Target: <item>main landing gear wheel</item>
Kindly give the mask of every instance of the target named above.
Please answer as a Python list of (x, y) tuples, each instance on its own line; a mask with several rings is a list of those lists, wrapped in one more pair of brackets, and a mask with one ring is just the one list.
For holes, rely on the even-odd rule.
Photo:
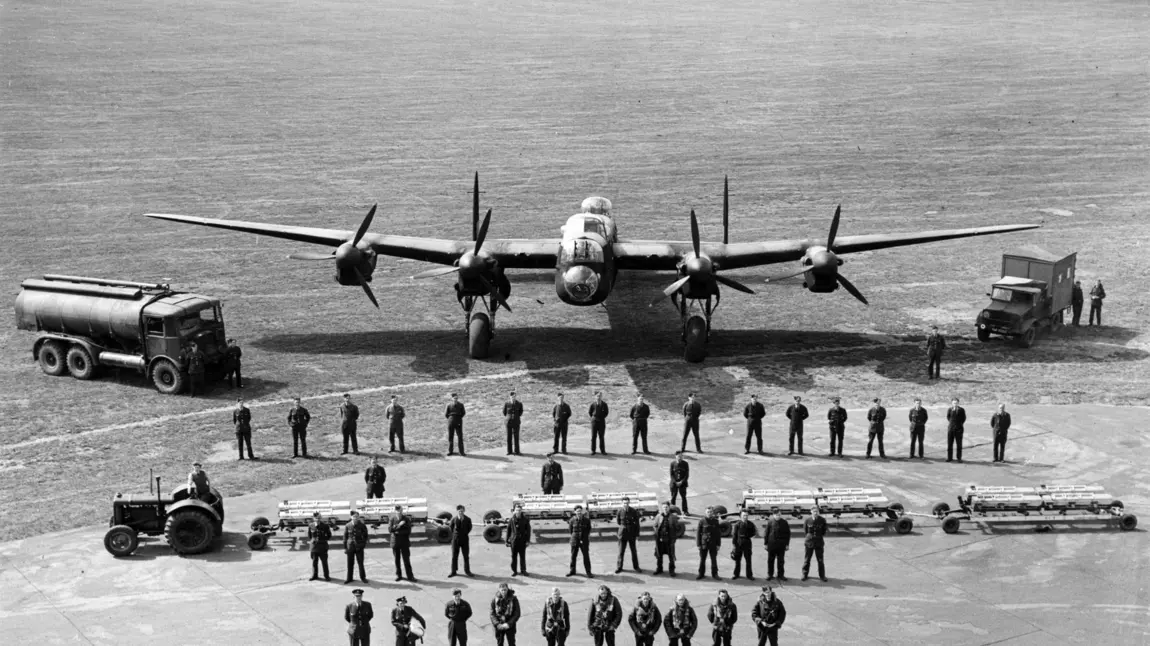
[(67, 370), (67, 365), (65, 357), (66, 352), (62, 345), (58, 342), (54, 341), (46, 341), (40, 347), (38, 351), (38, 361), (43, 372), (50, 376), (61, 376), (65, 374)]
[(686, 361), (693, 363), (701, 362), (705, 359), (707, 351), (707, 322), (702, 316), (692, 316), (686, 324), (684, 331), (684, 357)]
[(469, 325), (469, 354), (472, 359), (484, 359), (488, 357), (490, 341), (492, 337), (490, 321), (486, 314), (480, 313), (472, 315)]

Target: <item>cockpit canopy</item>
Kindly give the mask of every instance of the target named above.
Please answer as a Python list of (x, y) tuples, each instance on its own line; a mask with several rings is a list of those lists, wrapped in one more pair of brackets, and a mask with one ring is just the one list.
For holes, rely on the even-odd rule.
[(606, 198), (593, 196), (585, 199), (582, 203), (581, 208), (581, 212), (609, 216), (612, 208), (611, 202)]

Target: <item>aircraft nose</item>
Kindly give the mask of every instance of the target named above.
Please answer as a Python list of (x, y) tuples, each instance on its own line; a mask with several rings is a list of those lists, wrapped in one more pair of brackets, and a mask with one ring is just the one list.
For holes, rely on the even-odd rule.
[(572, 299), (581, 302), (589, 301), (594, 295), (599, 285), (599, 277), (597, 273), (588, 267), (580, 265), (568, 269), (563, 275), (565, 289)]

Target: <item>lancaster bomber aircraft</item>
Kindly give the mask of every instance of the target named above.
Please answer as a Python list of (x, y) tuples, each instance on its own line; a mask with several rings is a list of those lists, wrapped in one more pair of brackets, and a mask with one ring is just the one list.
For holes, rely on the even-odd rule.
[(476, 173), (473, 197), (473, 241), (464, 241), (367, 233), (377, 208), (373, 206), (356, 232), (152, 213), (149, 217), (252, 233), (333, 247), (332, 253), (303, 252), (290, 255), (292, 259), (332, 261), (336, 266), (335, 280), (342, 285), (359, 285), (378, 309), (378, 303), (369, 285), (379, 254), (445, 265), (413, 276), (419, 279), (456, 273), (456, 296), (466, 313), (470, 357), (487, 358), (498, 308), (510, 309), (507, 302), (511, 287), (505, 269), (555, 269), (555, 293), (567, 305), (588, 306), (603, 303), (611, 293), (619, 270), (676, 271), (678, 276), (651, 305), (669, 296), (681, 317), (685, 359), (695, 363), (704, 359), (712, 315), (719, 302), (721, 285), (750, 294), (753, 290), (719, 271), (797, 261), (798, 267), (771, 280), (802, 275), (804, 288), (821, 294), (843, 288), (866, 305), (866, 298), (839, 271), (842, 254), (1038, 228), (1036, 224), (996, 226), (897, 234), (874, 234), (836, 237), (841, 210), (836, 209), (827, 239), (728, 243), (728, 192), (724, 180), (723, 243), (701, 243), (696, 215), (690, 212), (691, 238), (690, 242), (620, 240), (608, 198), (590, 197), (583, 201), (581, 212), (568, 218), (558, 239), (486, 239), (492, 210), (479, 222), (478, 177)]

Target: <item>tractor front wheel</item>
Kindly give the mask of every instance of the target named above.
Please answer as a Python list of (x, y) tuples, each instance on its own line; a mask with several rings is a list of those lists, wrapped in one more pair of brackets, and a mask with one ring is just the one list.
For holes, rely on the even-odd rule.
[(179, 510), (168, 516), (165, 526), (165, 535), (169, 544), (178, 554), (199, 554), (209, 550), (215, 538), (215, 524), (212, 518), (205, 512), (193, 508)]
[(130, 527), (125, 525), (118, 525), (110, 528), (106, 533), (104, 539), (104, 545), (107, 551), (115, 557), (126, 557), (133, 553), (138, 547), (139, 541), (137, 531)]

